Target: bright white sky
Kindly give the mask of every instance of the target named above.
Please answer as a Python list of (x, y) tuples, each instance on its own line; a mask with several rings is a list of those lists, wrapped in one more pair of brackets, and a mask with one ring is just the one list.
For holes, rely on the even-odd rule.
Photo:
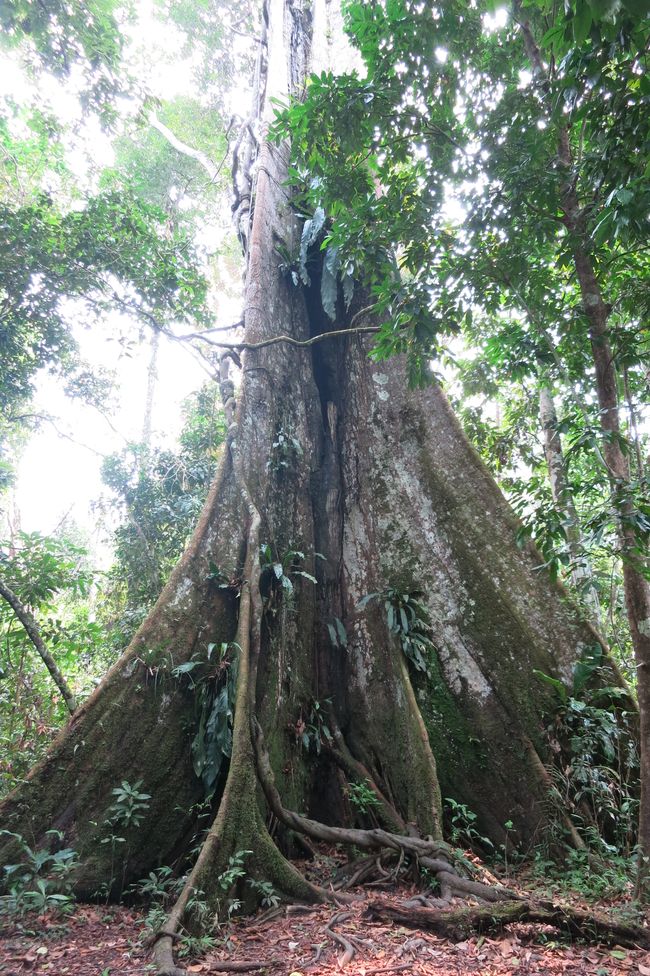
[[(118, 370), (119, 384), (117, 395), (120, 407), (109, 419), (115, 431), (98, 411), (65, 397), (57, 380), (46, 374), (40, 376), (34, 406), (34, 413), (44, 412), (55, 419), (55, 424), (45, 422), (29, 442), (19, 466), (15, 495), (22, 530), (51, 533), (66, 515), (89, 534), (91, 543), (101, 543), (104, 534), (90, 505), (104, 490), (99, 475), (103, 456), (122, 449), (128, 441), (140, 441), (143, 423), (150, 349), (146, 342), (136, 350), (132, 358), (120, 357), (118, 344), (103, 335), (77, 330), (84, 358), (90, 362)], [(173, 443), (181, 429), (181, 402), (207, 378), (197, 362), (180, 345), (163, 339), (160, 344), (158, 360), (158, 379), (153, 410), (154, 443)]]
[[(119, 384), (116, 397), (119, 406), (108, 422), (97, 410), (66, 398), (57, 379), (45, 373), (39, 376), (32, 412), (47, 414), (54, 422), (44, 421), (26, 446), (18, 469), (16, 486), (8, 508), (13, 523), (26, 531), (52, 532), (67, 516), (86, 532), (102, 563), (109, 559), (106, 530), (99, 522), (91, 504), (105, 491), (99, 474), (103, 457), (123, 448), (127, 442), (141, 440), (150, 353), (148, 334), (128, 359), (116, 341), (110, 341), (111, 328), (87, 330), (80, 321), (73, 330), (86, 362), (116, 370)], [(174, 29), (155, 20), (150, 1), (138, 4), (138, 24), (131, 29), (133, 48), (129, 58), (141, 78), (162, 100), (192, 92), (192, 63), (178, 58), (182, 40)], [(173, 444), (182, 425), (181, 406), (186, 397), (206, 380), (206, 374), (189, 350), (161, 337), (157, 368), (158, 376), (152, 416), (153, 444)], [(113, 157), (110, 141), (92, 119), (69, 143), (67, 153), (68, 163), (81, 180), (94, 179), (88, 168), (89, 151), (95, 165), (111, 165)], [(51, 77), (43, 80), (37, 97), (40, 104), (48, 104), (65, 123), (77, 120), (80, 108), (68, 82), (64, 86)], [(0, 55), (0, 94), (26, 103), (34, 94), (34, 88), (22, 72), (17, 55)], [(219, 313), (229, 315), (225, 322), (238, 319), (239, 310), (224, 310), (223, 303)], [(0, 515), (0, 536), (7, 531)]]

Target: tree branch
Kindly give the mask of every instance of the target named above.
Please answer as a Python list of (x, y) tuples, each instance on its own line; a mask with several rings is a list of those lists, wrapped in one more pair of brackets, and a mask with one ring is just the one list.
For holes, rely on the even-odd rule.
[(62, 695), (70, 714), (74, 714), (77, 706), (76, 700), (65, 679), (51, 654), (46, 647), (40, 635), (37, 622), (33, 615), (22, 603), (14, 592), (4, 581), (0, 579), (0, 595), (9, 605), (24, 628), (30, 640), (41, 658)]
[(149, 119), (150, 124), (168, 141), (170, 145), (180, 153), (198, 162), (208, 174), (212, 183), (216, 183), (222, 169), (228, 156), (228, 151), (218, 166), (213, 161), (206, 153), (192, 147), (178, 139), (173, 132), (158, 119), (154, 112), (150, 114)]
[(376, 333), (380, 330), (378, 326), (366, 326), (368, 327), (349, 328), (323, 333), (306, 340), (299, 340), (287, 335), (276, 336), (269, 339), (254, 343), (225, 343), (205, 337), (201, 333), (186, 337), (182, 336), (177, 338), (195, 338), (200, 339), (216, 347), (238, 351), (254, 350), (269, 347), (280, 343), (284, 343), (301, 348), (308, 347), (327, 339), (356, 334), (371, 333)]

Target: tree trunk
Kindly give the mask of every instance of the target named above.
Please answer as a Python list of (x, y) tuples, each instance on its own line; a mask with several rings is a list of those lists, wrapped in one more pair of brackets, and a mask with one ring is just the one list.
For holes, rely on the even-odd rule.
[[(647, 578), (647, 554), (641, 552), (635, 525), (635, 509), (630, 490), (630, 469), (620, 422), (617, 369), (610, 339), (609, 321), (610, 309), (605, 302), (592, 255), (585, 222), (589, 208), (582, 208), (577, 191), (569, 129), (562, 123), (557, 130), (557, 156), (563, 176), (559, 202), (569, 237), (569, 244), (580, 292), (594, 366), (600, 428), (603, 436), (603, 456), (608, 470), (612, 503), (616, 516), (622, 564), (626, 607), (637, 668), (637, 690), (640, 725), (640, 776), (641, 788), (638, 838), (639, 868), (636, 893), (646, 901), (650, 900), (650, 584)], [(539, 46), (528, 21), (523, 14), (520, 0), (515, 0), (514, 7), (524, 39), (525, 47), (535, 74), (548, 95), (548, 78)]]
[[(150, 357), (147, 372), (147, 380), (141, 442), (144, 448), (150, 449), (151, 445), (153, 409), (156, 385), (158, 378), (158, 355), (160, 336), (159, 330), (153, 329), (151, 334), (150, 347)], [(141, 454), (142, 460), (144, 460), (144, 454)]]
[[(265, 826), (266, 808), (256, 777), (268, 762), (284, 810), (307, 813), (325, 825), (354, 823), (344, 770), (375, 783), (388, 826), (407, 825), (409, 833), (441, 838), (441, 792), (469, 805), (479, 816), (480, 830), (500, 843), (509, 819), (519, 840), (533, 844), (550, 822), (542, 725), (553, 704), (550, 691), (532, 675), (535, 668), (570, 684), (574, 663), (598, 639), (564, 595), (538, 568), (542, 560), (532, 548), (521, 552), (515, 543), (516, 519), (459, 426), (439, 388), (410, 392), (402, 359), (376, 364), (367, 357), (372, 340), (352, 333), (302, 348), (283, 343), (246, 351), (235, 412), (220, 470), (191, 543), (149, 617), (124, 655), (58, 738), (48, 756), (0, 807), (3, 824), (37, 843), (49, 828), (61, 829), (83, 860), (76, 887), (86, 895), (106, 883), (114, 893), (155, 866), (172, 862), (190, 847), (204, 790), (192, 766), (189, 747), (197, 726), (193, 688), (178, 667), (195, 659), (203, 662), (201, 674), (218, 683), (231, 665), (208, 663), (210, 646), (235, 643), (239, 667), (231, 756), (217, 780), (211, 806), (214, 824), (169, 926), (190, 910), (190, 892), (200, 888), (213, 909), (224, 895), (218, 879), (233, 852), (250, 849), (246, 872), (300, 897), (321, 897), (280, 854)], [(296, 287), (280, 268), (279, 250), (297, 254), (301, 230), (285, 186), (287, 147), (270, 145), (262, 129), (256, 165), (245, 296), (246, 343), (259, 343), (283, 333), (299, 341), (348, 327), (362, 302), (330, 323), (320, 307), (317, 254), (310, 288)], [(269, 95), (299, 90), (309, 58), (311, 5), (293, 0), (271, 0), (269, 11)], [(422, 594), (435, 651), (426, 674), (407, 661), (380, 598), (359, 609), (360, 599), (390, 589), (402, 595)], [(139, 827), (125, 827), (118, 868), (108, 838), (115, 832), (113, 791), (123, 779), (151, 796)], [(282, 847), (289, 851), (290, 829), (301, 829), (305, 819), (286, 817)], [(264, 756), (250, 732), (257, 721), (264, 733)], [(260, 566), (260, 546), (271, 561)], [(266, 797), (275, 796), (266, 776)]]
[(552, 394), (549, 388), (542, 383), (539, 390), (539, 411), (544, 440), (544, 451), (547, 464), (552, 495), (555, 507), (563, 520), (566, 534), (566, 545), (571, 561), (571, 578), (576, 589), (581, 595), (592, 622), (599, 629), (601, 625), (600, 602), (594, 585), (592, 568), (584, 550), (579, 517), (574, 503), (568, 476), (566, 462), (558, 429), (558, 421)]

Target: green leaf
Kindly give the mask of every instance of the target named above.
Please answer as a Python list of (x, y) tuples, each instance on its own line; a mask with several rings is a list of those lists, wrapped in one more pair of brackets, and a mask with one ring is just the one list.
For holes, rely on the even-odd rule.
[(338, 272), (340, 264), (339, 257), (339, 248), (331, 246), (326, 249), (323, 265), (321, 280), (321, 300), (323, 309), (332, 322), (336, 316), (336, 305), (338, 290)]
[(533, 669), (533, 674), (538, 678), (553, 688), (562, 703), (565, 704), (568, 700), (568, 691), (564, 684), (558, 679), (552, 677), (537, 669)]
[(647, 17), (650, 12), (650, 0), (622, 0), (623, 6), (635, 17), (640, 18)]
[(620, 203), (624, 205), (631, 203), (634, 198), (634, 193), (626, 187), (621, 187), (616, 190), (616, 196)]
[(378, 598), (381, 595), (377, 592), (375, 592), (364, 595), (358, 602), (356, 606), (356, 610), (364, 610), (368, 603)]
[(172, 669), (171, 673), (173, 677), (180, 677), (181, 675), (190, 673), (199, 666), (200, 662), (196, 660), (184, 662), (184, 663), (177, 666)]
[(335, 625), (339, 641), (341, 647), (345, 648), (347, 647), (348, 639), (346, 630), (341, 620), (337, 616), (335, 619)]
[(309, 573), (305, 571), (301, 570), (294, 570), (292, 575), (303, 577), (315, 584), (317, 583), (316, 577)]
[(576, 11), (572, 20), (572, 26), (573, 36), (576, 44), (582, 44), (588, 36), (591, 29), (592, 21), (592, 13), (590, 8), (585, 0), (578, 0)]
[(325, 213), (322, 207), (317, 207), (312, 218), (306, 221), (303, 227), (301, 238), (299, 258), (299, 271), (301, 279), (305, 285), (309, 286), (310, 280), (307, 270), (308, 250), (316, 240), (325, 222)]

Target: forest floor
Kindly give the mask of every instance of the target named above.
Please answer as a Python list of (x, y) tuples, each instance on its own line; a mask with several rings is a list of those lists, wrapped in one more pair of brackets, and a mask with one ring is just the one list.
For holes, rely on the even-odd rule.
[[(203, 957), (178, 960), (191, 973), (206, 974), (231, 971), (260, 971), (270, 976), (364, 976), (399, 973), (415, 976), (530, 976), (650, 976), (650, 952), (564, 942), (555, 931), (528, 924), (510, 925), (501, 937), (476, 936), (456, 944), (430, 933), (405, 928), (396, 923), (371, 921), (363, 916), (370, 898), (376, 895), (400, 902), (412, 897), (414, 888), (403, 884), (387, 890), (359, 889), (364, 899), (345, 906), (323, 905), (298, 911), (297, 906), (261, 912), (254, 917), (234, 919), (215, 933), (215, 945)], [(78, 904), (71, 915), (28, 916), (20, 920), (0, 919), (0, 976), (39, 974), (55, 976), (142, 976), (153, 971), (146, 942), (145, 913), (125, 906)], [(599, 911), (621, 910), (621, 901), (594, 906)], [(566, 900), (574, 907), (588, 907), (575, 896)], [(345, 958), (346, 942), (355, 950), (351, 961)]]

